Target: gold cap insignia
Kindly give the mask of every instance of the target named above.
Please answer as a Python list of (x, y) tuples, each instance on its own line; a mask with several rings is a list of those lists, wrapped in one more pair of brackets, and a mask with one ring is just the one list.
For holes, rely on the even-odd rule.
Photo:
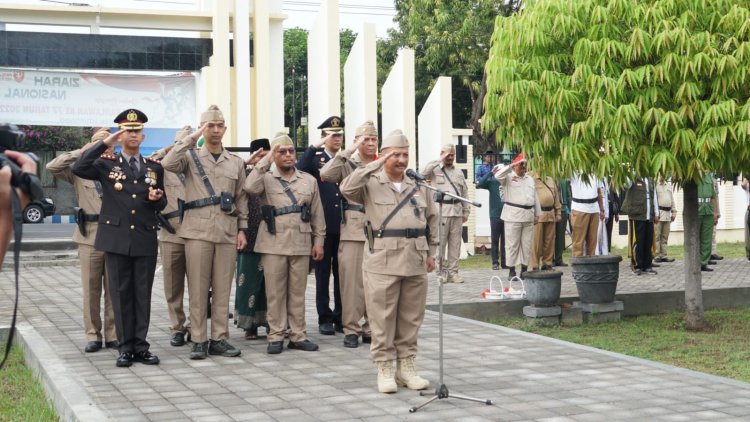
[(133, 122), (138, 120), (138, 116), (136, 112), (134, 110), (130, 110), (126, 117), (128, 121)]
[(340, 120), (336, 118), (333, 118), (330, 123), (331, 125), (331, 127), (336, 128), (340, 127)]

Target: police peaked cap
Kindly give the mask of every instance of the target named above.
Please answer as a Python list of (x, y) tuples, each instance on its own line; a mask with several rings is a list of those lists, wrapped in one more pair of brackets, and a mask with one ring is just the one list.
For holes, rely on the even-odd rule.
[(343, 119), (337, 116), (331, 116), (324, 121), (324, 122), (320, 124), (317, 128), (328, 132), (343, 132), (345, 124)]
[(127, 109), (120, 113), (114, 120), (115, 123), (117, 123), (120, 129), (131, 130), (140, 130), (144, 128), (144, 123), (148, 122), (148, 118), (145, 113), (139, 110), (135, 109)]

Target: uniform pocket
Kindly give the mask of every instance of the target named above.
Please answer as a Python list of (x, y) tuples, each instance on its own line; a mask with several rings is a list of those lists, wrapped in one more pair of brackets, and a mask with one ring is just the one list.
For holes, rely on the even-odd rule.
[(120, 224), (120, 218), (116, 216), (115, 216), (100, 214), (98, 222), (99, 224), (103, 224), (113, 226), (119, 226)]

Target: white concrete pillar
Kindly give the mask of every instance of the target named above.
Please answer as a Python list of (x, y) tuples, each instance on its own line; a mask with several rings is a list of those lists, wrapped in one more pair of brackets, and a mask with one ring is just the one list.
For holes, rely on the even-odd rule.
[[(260, 130), (256, 131), (255, 138), (259, 138), (266, 137), (271, 138), (279, 130), (284, 127), (285, 106), (284, 101), (284, 60), (283, 37), (283, 21), (279, 20), (275, 20), (270, 22), (269, 31), (269, 39), (270, 53), (268, 65), (271, 70), (269, 77), (268, 98), (262, 103), (269, 111), (269, 116), (268, 131), (264, 132)], [(255, 65), (258, 66), (257, 60)]]
[(381, 131), (383, 138), (394, 129), (401, 129), (410, 141), (409, 156), (409, 168), (416, 168), (417, 159), (416, 154), (415, 97), (414, 50), (403, 49), (398, 52), (397, 58), (381, 90), (382, 118), (382, 127)]
[(375, 25), (371, 23), (365, 23), (355, 41), (344, 65), (344, 101), (346, 125), (345, 130), (345, 140), (347, 148), (354, 140), (356, 128), (366, 120), (372, 120), (377, 126), (377, 78)]
[[(234, 5), (234, 14), (233, 25), (234, 39), (233, 43), (234, 47), (234, 95), (235, 105), (229, 125), (237, 142), (236, 146), (249, 146), (252, 127), (250, 65), (250, 0), (235, 0)], [(264, 2), (254, 1), (256, 9), (260, 3)]]
[(340, 73), (340, 48), (339, 43), (338, 0), (327, 0), (321, 2), (321, 7), (308, 34), (308, 144), (320, 137), (320, 131), (315, 128), (327, 118), (332, 115), (340, 115), (341, 108), (340, 101), (341, 90)]
[[(231, 116), (232, 105), (231, 100), (232, 93), (231, 86), (231, 74), (229, 60), (229, 36), (230, 32), (229, 23), (229, 14), (231, 2), (223, 1), (214, 1), (212, 5), (213, 21), (213, 54), (209, 60), (211, 71), (205, 75), (207, 87), (206, 95), (207, 103), (198, 107), (198, 113), (203, 112), (210, 104), (215, 104), (227, 115)], [(224, 144), (228, 146), (235, 146), (237, 141), (230, 136), (229, 139), (224, 138)], [(232, 121), (227, 123), (231, 125)]]
[(451, 81), (451, 77), (439, 77), (436, 82), (418, 117), (419, 139), (418, 166), (422, 167), (430, 161), (439, 158), (441, 145), (452, 141), (453, 130), (452, 125), (452, 102)]
[[(271, 110), (269, 106), (269, 102), (271, 91), (271, 68), (269, 65), (271, 55), (270, 51), (269, 22), (269, 5), (267, 0), (254, 0), (253, 26), (255, 91), (254, 99), (255, 123), (254, 138), (266, 137), (270, 138), (273, 134), (270, 124), (271, 120)], [(284, 72), (281, 68), (277, 72)]]

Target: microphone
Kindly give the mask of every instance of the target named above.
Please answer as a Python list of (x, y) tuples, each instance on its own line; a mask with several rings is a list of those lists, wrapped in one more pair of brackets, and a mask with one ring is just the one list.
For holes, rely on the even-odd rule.
[(409, 178), (413, 179), (418, 182), (424, 182), (425, 180), (424, 176), (416, 172), (415, 170), (411, 169), (407, 169), (405, 173)]

